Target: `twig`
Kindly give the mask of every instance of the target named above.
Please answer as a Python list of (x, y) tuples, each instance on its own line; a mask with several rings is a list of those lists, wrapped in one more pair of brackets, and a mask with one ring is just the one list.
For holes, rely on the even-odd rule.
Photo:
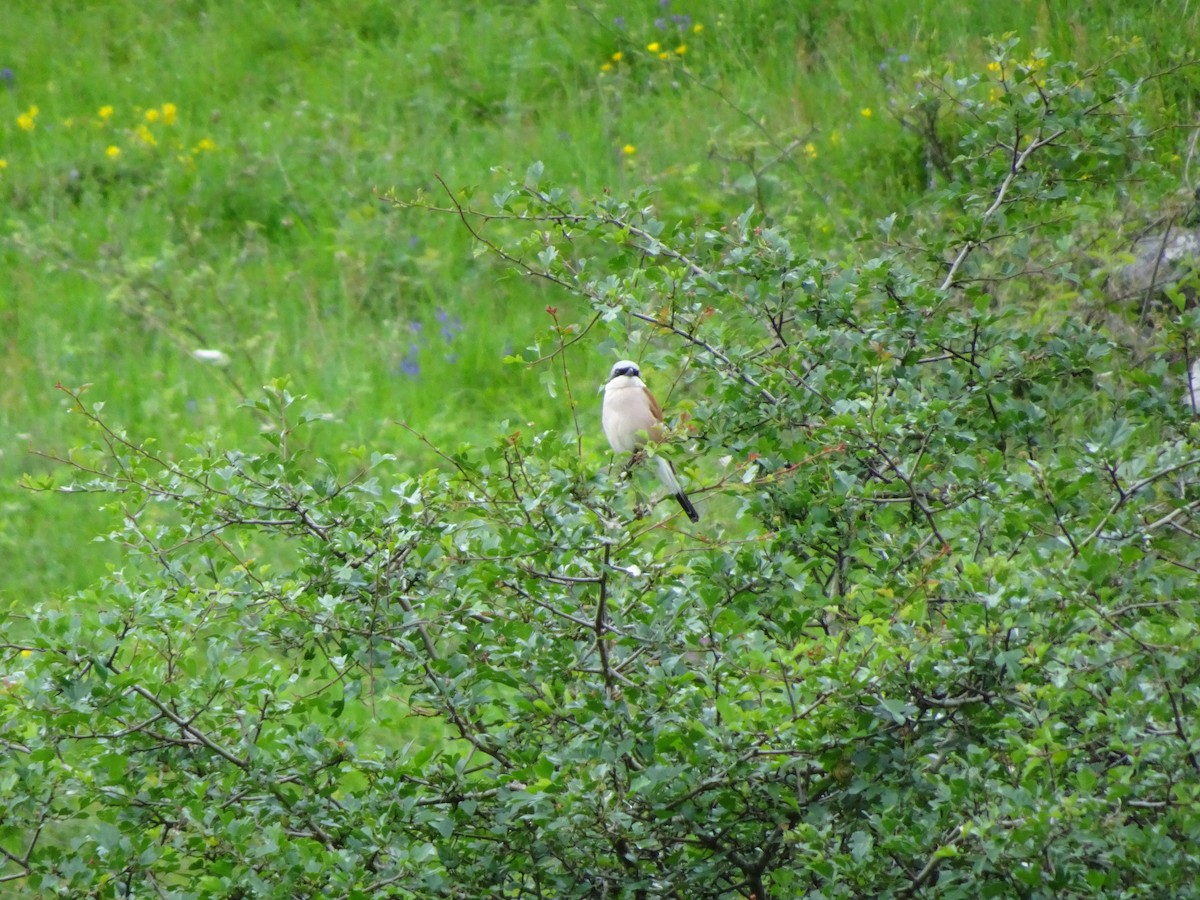
[[(1177, 217), (1171, 216), (1163, 233), (1160, 240), (1149, 282), (1146, 288), (1141, 309), (1139, 313), (1139, 325), (1145, 326), (1155, 290), (1157, 286), (1159, 270), (1170, 234)], [(1190, 371), (1189, 373), (1189, 386), (1190, 384)]]
[[(598, 299), (585, 288), (543, 269), (539, 269), (514, 256), (486, 237), (470, 222), (470, 215), (486, 221), (495, 218), (514, 218), (576, 224), (592, 221), (588, 217), (580, 215), (547, 216), (539, 218), (519, 216), (493, 216), (468, 209), (461, 204), (441, 176), (434, 174), (453, 204), (453, 209), (426, 207), (433, 210), (456, 214), (472, 236), (496, 256), (515, 265), (530, 275), (549, 281), (573, 293), (581, 293), (593, 300)], [(673, 324), (664, 323), (657, 318), (644, 313), (632, 312), (635, 318), (668, 330), (707, 352), (719, 361), (742, 382), (755, 389), (770, 405), (778, 405), (779, 399), (738, 366), (725, 354), (709, 343)], [(686, 256), (662, 244), (653, 236), (629, 222), (607, 215), (598, 217), (601, 223), (618, 228), (650, 243), (650, 248), (643, 250), (673, 259), (685, 266), (691, 274), (702, 279), (714, 289), (721, 289), (720, 283), (700, 265)], [(399, 205), (407, 205), (400, 201), (394, 201)], [(544, 200), (544, 195), (534, 194), (540, 198)]]
[[(1080, 551), (1099, 536), (1110, 519), (1138, 492), (1161, 478), (1187, 468), (1200, 464), (1200, 457), (1194, 457), (1179, 463), (1165, 468), (1136, 482), (1128, 488), (1124, 489), (1117, 485), (1119, 496), (1111, 505), (1091, 532), (1078, 543)], [(1156, 523), (1152, 523), (1152, 527), (1157, 527), (1173, 518), (1173, 513)]]
[(601, 669), (606, 687), (611, 693), (613, 686), (613, 676), (610, 666), (606, 638), (606, 630), (608, 590), (608, 568), (611, 552), (611, 544), (604, 544), (604, 562), (600, 584), (594, 626), (596, 644), (601, 664)]
[(171, 710), (152, 693), (141, 686), (136, 684), (131, 686), (130, 690), (147, 700), (166, 718), (172, 722), (185, 733), (210, 750), (242, 770), (247, 770), (250, 766), (249, 762), (239, 757), (212, 741), (208, 736), (191, 725), (190, 721), (183, 719)]
[[(1001, 206), (1012, 183), (1024, 167), (1029, 158), (1034, 152), (1051, 143), (1065, 132), (1060, 129), (1048, 137), (1036, 139), (1017, 156), (997, 191), (995, 199), (982, 216), (979, 223), (980, 227), (987, 223)], [(983, 242), (972, 239), (968, 239), (960, 250), (940, 287), (941, 292), (948, 290), (954, 282), (956, 273), (974, 248)]]
[(559, 350), (558, 355), (561, 365), (564, 384), (576, 434), (577, 456), (581, 461), (583, 457), (582, 438), (582, 431), (579, 420), (578, 406), (572, 391), (567, 363), (563, 338), (563, 328), (558, 318), (558, 310), (553, 306), (547, 306), (547, 312), (553, 318), (555, 326), (555, 332), (559, 342)]

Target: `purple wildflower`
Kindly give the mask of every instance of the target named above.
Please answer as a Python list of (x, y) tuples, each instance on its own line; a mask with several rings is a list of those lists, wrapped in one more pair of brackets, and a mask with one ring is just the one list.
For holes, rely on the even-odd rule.
[(444, 308), (439, 306), (434, 313), (437, 320), (442, 326), (441, 331), (441, 335), (444, 341), (448, 344), (452, 342), (457, 334), (463, 331), (464, 327), (461, 318), (457, 316), (451, 316)]
[(405, 374), (414, 377), (420, 373), (420, 366), (418, 357), (419, 349), (415, 343), (410, 345), (409, 353), (401, 360), (399, 368)]

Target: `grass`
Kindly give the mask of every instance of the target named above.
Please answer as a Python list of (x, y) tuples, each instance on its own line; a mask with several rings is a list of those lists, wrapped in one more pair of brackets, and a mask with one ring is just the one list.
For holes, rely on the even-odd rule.
[[(484, 198), (535, 160), (544, 160), (547, 179), (587, 193), (652, 185), (666, 215), (722, 219), (757, 204), (828, 253), (857, 253), (853, 238), (874, 218), (900, 208), (926, 185), (919, 141), (896, 122), (889, 105), (923, 67), (980, 72), (987, 62), (986, 36), (1014, 31), (1026, 45), (1091, 62), (1105, 58), (1110, 37), (1142, 39), (1151, 64), (1169, 66), (1179, 34), (1193, 33), (1200, 13), (1182, 1), (1136, 15), (1116, 0), (1091, 5), (1086, 20), (1044, 3), (964, 4), (940, 0), (883, 5), (860, 0), (823, 4), (684, 2), (431, 4), (362, 0), (338, 3), (228, 2), (48, 4), (24, 0), (6, 8), (8, 81), (0, 93), (0, 266), (0, 556), (0, 598), (14, 602), (78, 590), (121, 561), (116, 547), (90, 541), (113, 521), (83, 498), (31, 493), (18, 487), (19, 476), (58, 468), (27, 450), (64, 452), (83, 436), (54, 384), (84, 385), (131, 434), (156, 436), (169, 453), (190, 434), (219, 435), (227, 447), (253, 443), (259, 423), (238, 404), (273, 376), (284, 376), (332, 419), (315, 450), (334, 459), (359, 445), (396, 452), (404, 469), (433, 465), (430, 455), (393, 423), (404, 419), (439, 442), (486, 441), (510, 424), (566, 428), (570, 411), (540, 383), (541, 372), (500, 362), (545, 332), (548, 302), (577, 317), (564, 297), (473, 255), (469, 237), (452, 217), (388, 209), (374, 189), (437, 196), (436, 177)], [(598, 382), (612, 360), (589, 346), (571, 359), (576, 386)], [(1168, 118), (1191, 121), (1195, 93), (1156, 98)], [(195, 349), (218, 349), (230, 359), (225, 367), (195, 358)], [(31, 131), (18, 123), (36, 105)]]

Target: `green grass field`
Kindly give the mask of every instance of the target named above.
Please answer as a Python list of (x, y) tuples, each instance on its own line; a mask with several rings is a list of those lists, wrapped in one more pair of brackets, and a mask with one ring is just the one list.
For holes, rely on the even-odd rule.
[[(260, 422), (239, 403), (278, 376), (332, 419), (315, 450), (336, 462), (357, 446), (397, 453), (400, 469), (429, 467), (434, 457), (394, 423), (402, 419), (440, 442), (483, 441), (511, 427), (566, 427), (570, 414), (549, 370), (502, 363), (546, 335), (548, 303), (575, 317), (567, 299), (474, 253), (470, 237), (454, 216), (388, 207), (375, 192), (390, 189), (446, 207), (437, 176), (463, 195), (484, 198), (540, 159), (548, 180), (586, 192), (650, 185), (665, 217), (720, 220), (754, 205), (801, 240), (839, 256), (860, 253), (854, 239), (876, 218), (904, 207), (927, 187), (919, 139), (894, 116), (894, 100), (924, 71), (986, 72), (987, 36), (1014, 32), (1024, 49), (1092, 63), (1136, 39), (1147, 65), (1165, 69), (1184, 51), (1179, 36), (1195, 33), (1200, 10), (1179, 1), (1138, 12), (1127, 4), (965, 4), (944, 0), (904, 3), (711, 2), (427, 4), (364, 0), (337, 3), (213, 2), (55, 4), (20, 0), (6, 5), (0, 98), (0, 341), (0, 599), (19, 607), (25, 599), (68, 595), (121, 561), (116, 547), (91, 540), (114, 522), (85, 497), (30, 492), (17, 481), (61, 468), (38, 454), (64, 454), (84, 436), (57, 384), (89, 387), (111, 420), (173, 452), (193, 435), (219, 435), (224, 447), (252, 445)], [(587, 424), (599, 419), (592, 389), (615, 357), (638, 349), (613, 346), (582, 351), (570, 359)], [(1149, 99), (1170, 122), (1194, 120), (1195, 94)]]

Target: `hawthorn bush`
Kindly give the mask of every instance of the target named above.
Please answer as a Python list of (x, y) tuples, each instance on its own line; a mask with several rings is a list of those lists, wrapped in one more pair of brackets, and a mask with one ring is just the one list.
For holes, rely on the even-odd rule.
[[(79, 476), (64, 489), (95, 492), (119, 515), (128, 564), (70, 603), (31, 601), (8, 626), (0, 709), (3, 879), (31, 892), (72, 896), (397, 897), (1187, 896), (1200, 876), (1200, 761), (1197, 757), (1200, 446), (1182, 398), (1183, 338), (1200, 324), (1194, 311), (1168, 304), (1142, 347), (1122, 346), (1087, 315), (1105, 228), (1129, 184), (1162, 185), (1155, 145), (1136, 116), (1140, 84), (1066, 64), (1011, 60), (1001, 44), (1002, 96), (980, 80), (929, 79), (910, 108), (942, 110), (927, 138), (957, 147), (927, 205), (885, 222), (865, 261), (816, 259), (797, 236), (747, 214), (726, 223), (665, 222), (646, 195), (584, 199), (541, 183), (540, 166), (483, 210), (453, 191), (447, 205), (499, 264), (560, 286), (564, 301), (523, 359), (544, 366), (576, 414), (572, 431), (508, 431), (486, 447), (439, 448), (442, 469), (400, 478), (380, 453), (338, 466), (304, 454), (304, 429), (320, 428), (281, 382), (270, 384), (253, 411), (269, 423), (263, 450), (231, 450), (215, 440), (168, 453), (125, 433), (76, 390), (74, 406), (96, 438), (67, 459)], [(701, 506), (702, 523), (687, 528), (669, 502), (644, 508), (650, 479), (635, 469), (630, 486), (606, 465), (593, 402), (578, 373), (614, 347), (637, 349), (650, 379), (690, 414), (673, 448)]]

